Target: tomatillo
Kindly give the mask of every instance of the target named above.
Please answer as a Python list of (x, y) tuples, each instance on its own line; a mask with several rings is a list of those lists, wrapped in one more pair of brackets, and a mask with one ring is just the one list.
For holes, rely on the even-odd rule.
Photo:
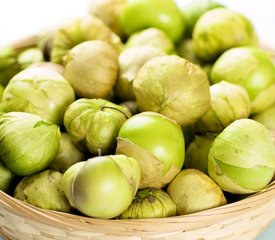
[(158, 28), (166, 32), (169, 37), (176, 43), (182, 36), (184, 32), (185, 27), (184, 20), (179, 9), (173, 0), (128, 0), (124, 6), (121, 13), (121, 18), (120, 18), (122, 29), (127, 35), (129, 35), (135, 32), (149, 27), (153, 27)]
[(135, 158), (139, 162), (141, 169), (141, 176), (140, 189), (149, 187), (162, 188), (172, 180), (181, 169), (184, 163), (185, 149), (184, 136), (180, 127), (176, 122), (165, 116), (154, 112), (141, 112), (143, 113), (137, 114), (125, 121), (120, 130), (118, 135), (116, 153)]

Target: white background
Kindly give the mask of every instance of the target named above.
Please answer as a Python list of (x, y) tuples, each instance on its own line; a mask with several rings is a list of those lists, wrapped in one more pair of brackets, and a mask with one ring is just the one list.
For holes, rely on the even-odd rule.
[[(37, 33), (39, 31), (43, 28), (50, 26), (69, 17), (71, 17), (86, 14), (88, 11), (88, 7), (92, 0), (1, 0), (0, 11), (0, 45), (12, 42), (26, 36)], [(262, 42), (269, 45), (275, 49), (275, 0), (215, 0), (220, 2), (233, 9), (242, 13), (251, 20)], [(181, 4), (185, 4), (191, 0), (175, 0)]]

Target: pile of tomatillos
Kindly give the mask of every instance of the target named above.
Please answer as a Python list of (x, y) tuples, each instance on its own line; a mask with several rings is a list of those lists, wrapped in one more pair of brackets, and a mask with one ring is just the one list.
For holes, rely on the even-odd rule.
[(1, 93), (0, 112), (0, 189), (8, 194), (27, 203), (41, 208), (85, 215), (96, 218), (161, 218), (192, 213), (228, 204), (265, 189), (273, 181), (275, 169), (274, 133), (275, 129), (275, 65), (271, 53), (259, 47), (259, 38), (250, 20), (241, 14), (211, 0), (195, 0), (182, 7), (172, 0), (92, 0), (87, 14), (58, 25), (53, 29), (39, 33), (35, 44), (21, 49), (5, 46), (0, 49), (0, 73)]

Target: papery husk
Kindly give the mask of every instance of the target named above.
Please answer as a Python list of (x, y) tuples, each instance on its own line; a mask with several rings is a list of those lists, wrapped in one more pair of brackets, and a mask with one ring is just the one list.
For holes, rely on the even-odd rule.
[(0, 177), (1, 175), (0, 182), (0, 189), (1, 191), (8, 192), (10, 188), (12, 182), (15, 176), (9, 169), (4, 166), (0, 158)]
[(64, 74), (65, 78), (69, 81), (78, 97), (91, 98), (105, 98), (111, 93), (116, 82), (117, 77), (119, 68), (118, 59), (118, 54), (111, 45), (104, 41), (98, 40), (93, 40), (81, 43), (69, 50), (66, 56), (64, 63)]
[(17, 57), (17, 62), (19, 65), (21, 70), (25, 69), (31, 65), (31, 64), (39, 62), (43, 62), (44, 60), (43, 52), (38, 47), (34, 47), (32, 48), (28, 48), (20, 53)]
[(177, 46), (176, 50), (178, 55), (183, 58), (184, 58), (189, 61), (195, 64), (200, 64), (201, 62), (196, 55), (193, 49), (193, 43), (192, 39), (186, 39), (184, 38)]
[(267, 128), (272, 131), (275, 130), (275, 106), (271, 106), (263, 111), (251, 117), (254, 120), (262, 124)]
[(147, 189), (139, 190), (136, 195), (132, 203), (119, 217), (123, 219), (135, 219), (156, 218), (162, 218), (174, 216), (176, 215), (176, 207), (174, 203), (166, 192), (160, 189), (147, 188)]
[(186, 4), (181, 7), (179, 3), (180, 8), (186, 23), (186, 30), (184, 36), (187, 37), (192, 37), (192, 33), (195, 25), (198, 19), (206, 12), (212, 9), (224, 6), (220, 3), (216, 2), (212, 0), (192, 0), (194, 1), (190, 1)]
[(223, 130), (216, 138), (210, 150), (208, 158), (208, 173), (219, 185), (224, 191), (240, 194), (246, 194), (256, 192), (266, 187), (273, 177), (275, 170), (275, 149), (269, 132), (262, 124), (250, 119), (240, 119), (232, 123)]
[(192, 37), (194, 50), (197, 56), (202, 60), (207, 61), (211, 61), (215, 60), (218, 56), (228, 49), (235, 47), (249, 45), (254, 46), (258, 46), (258, 38), (253, 26), (251, 22), (243, 15), (237, 12), (230, 9), (224, 8), (215, 8), (204, 13), (198, 20), (194, 28)]
[(118, 137), (117, 142), (116, 154), (123, 154), (127, 156), (131, 156), (137, 160), (140, 166), (141, 172), (141, 177), (139, 187), (141, 189), (149, 187), (156, 188), (161, 188), (168, 184), (175, 176), (180, 170), (178, 167), (172, 164), (169, 169), (165, 171), (165, 164), (154, 156), (147, 150), (140, 147), (129, 140)]
[(216, 136), (213, 134), (206, 134), (202, 135), (195, 135), (195, 139), (191, 142), (186, 150), (186, 153), (184, 167), (187, 168), (193, 169), (197, 169), (205, 173), (206, 174), (208, 174), (208, 155), (213, 142)]
[(211, 95), (210, 107), (207, 111), (195, 124), (195, 129), (199, 132), (220, 132), (227, 126), (234, 121), (238, 119), (244, 118), (248, 118), (250, 114), (251, 110), (251, 105), (250, 100), (248, 94), (244, 88), (236, 84), (234, 84), (224, 81), (218, 83), (210, 86), (210, 97)]
[(132, 100), (128, 100), (130, 101), (125, 101), (121, 103), (120, 102), (120, 106), (126, 107), (128, 109), (132, 116), (138, 113), (139, 113), (136, 101)]
[(12, 112), (0, 115), (0, 152), (1, 158), (6, 167), (8, 167), (15, 175), (24, 176), (29, 175), (46, 169), (57, 155), (59, 149), (60, 133), (59, 127), (56, 125), (48, 122), (35, 114), (20, 112)]
[(47, 68), (51, 70), (53, 70), (57, 72), (62, 75), (64, 75), (64, 67), (62, 65), (51, 62), (47, 62), (43, 61), (45, 62), (39, 62), (31, 64), (30, 67), (43, 67)]
[(142, 66), (147, 62), (153, 58), (166, 55), (163, 51), (157, 48), (149, 46), (143, 45), (145, 46), (137, 46), (129, 48), (123, 51), (119, 56), (119, 72), (117, 80), (114, 88), (116, 96), (123, 100), (135, 100), (135, 96), (132, 89), (133, 87), (133, 82)]
[(123, 38), (124, 34), (121, 28), (120, 19), (120, 14), (123, 7), (127, 0), (92, 0), (89, 6), (89, 13), (99, 18), (114, 32), (119, 36)]
[(103, 155), (112, 152), (115, 148), (117, 135), (121, 126), (131, 115), (129, 111), (125, 107), (115, 104), (103, 99), (89, 99), (83, 98), (77, 100), (68, 107), (65, 113), (64, 120), (64, 125), (72, 140), (75, 143), (84, 151), (87, 151), (95, 155)]
[(130, 35), (125, 44), (124, 49), (126, 49), (138, 46), (149, 46), (160, 49), (161, 50), (165, 53), (168, 54), (173, 54), (175, 53), (175, 49), (173, 41), (167, 36), (167, 34), (160, 29), (156, 28), (147, 28), (144, 30), (142, 30), (134, 33)]
[(29, 204), (45, 209), (60, 211), (65, 212), (70, 212), (71, 207), (65, 195), (61, 182), (63, 174), (59, 172), (51, 170), (47, 170), (28, 176), (22, 179), (15, 188), (14, 197)]
[(227, 204), (227, 201), (220, 187), (208, 176), (202, 172), (198, 170), (194, 169), (184, 169), (176, 176), (168, 186), (167, 191), (169, 195), (173, 201), (176, 205), (177, 209), (177, 213), (181, 215), (193, 213), (212, 208)]
[(68, 133), (64, 132), (62, 132), (60, 138), (60, 144), (59, 151), (56, 157), (51, 163), (49, 167), (51, 169), (62, 172), (63, 173), (72, 165), (78, 162), (85, 160), (86, 157), (85, 157), (84, 153), (80, 151), (78, 147), (74, 144), (71, 138)]
[(66, 109), (75, 99), (75, 94), (73, 89), (66, 79), (61, 74), (54, 70), (44, 66), (33, 66), (21, 71), (13, 77), (5, 89), (2, 99), (6, 112), (26, 112), (36, 114), (40, 116), (44, 119), (58, 125), (62, 125), (64, 113)]
[(133, 89), (140, 112), (141, 111), (151, 111), (160, 113), (174, 120), (182, 126), (192, 124), (202, 117), (209, 107), (210, 103), (210, 98), (209, 83), (205, 72), (198, 66), (178, 56), (163, 56), (161, 57), (156, 57), (147, 62), (140, 70), (137, 77), (134, 81), (133, 85)]
[(221, 81), (225, 81), (240, 85), (245, 88), (249, 96), (251, 103), (251, 115), (254, 115), (264, 110), (275, 103), (275, 97), (273, 93), (275, 90), (275, 68), (272, 62), (270, 55), (262, 49), (255, 47), (236, 47), (228, 50), (221, 55), (214, 64), (211, 71), (211, 80), (213, 84)]
[(98, 18), (90, 14), (90, 15), (80, 17), (76, 18), (71, 21), (66, 23), (65, 25), (60, 27), (55, 34), (52, 45), (51, 56), (51, 61), (55, 63), (63, 63), (63, 58), (67, 53), (70, 49), (82, 42), (90, 40), (100, 40), (105, 41), (112, 45), (118, 53), (122, 50), (122, 43), (119, 37), (114, 33)]
[(20, 71), (20, 68), (18, 64), (17, 63), (17, 56), (18, 54), (14, 48), (10, 46), (2, 46), (4, 47), (0, 47), (0, 73), (1, 71), (0, 78), (0, 84), (4, 86), (6, 86), (10, 80), (14, 75)]
[[(272, 84), (267, 88), (259, 93), (256, 97), (252, 102), (251, 104), (252, 108), (251, 113), (254, 115), (263, 111), (271, 107), (275, 104), (275, 93), (274, 95), (275, 89), (275, 83), (273, 84)], [(275, 73), (275, 69), (274, 67), (274, 71)], [(275, 79), (275, 75), (274, 73), (274, 77)]]

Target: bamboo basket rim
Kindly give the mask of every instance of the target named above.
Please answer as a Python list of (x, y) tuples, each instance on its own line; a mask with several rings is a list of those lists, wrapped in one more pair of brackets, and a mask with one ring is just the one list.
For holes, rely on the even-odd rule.
[[(199, 230), (197, 229), (208, 227), (219, 222), (236, 221), (241, 217), (246, 215), (249, 216), (250, 212), (256, 209), (259, 211), (261, 207), (266, 207), (266, 205), (275, 207), (275, 179), (265, 189), (238, 201), (214, 208), (186, 215), (182, 215), (165, 218), (139, 219), (99, 219), (86, 216), (82, 216), (70, 213), (66, 213), (50, 210), (48, 210), (33, 206), (15, 198), (0, 190), (0, 210), (3, 208), (7, 209), (10, 213), (42, 223), (55, 227), (67, 229), (74, 231), (94, 231), (102, 233), (107, 232), (116, 232), (116, 234), (133, 234), (137, 233), (143, 236), (147, 236), (153, 233), (155, 234), (182, 231), (184, 226), (185, 231)], [(275, 211), (271, 219), (275, 220)]]

